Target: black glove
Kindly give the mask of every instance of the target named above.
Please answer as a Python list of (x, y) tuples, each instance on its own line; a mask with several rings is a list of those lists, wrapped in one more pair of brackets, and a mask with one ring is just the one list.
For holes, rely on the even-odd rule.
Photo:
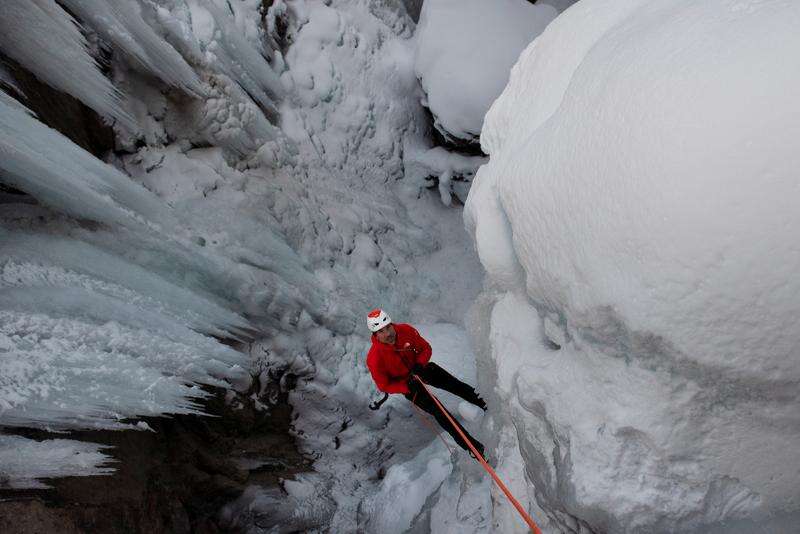
[(425, 366), (420, 364), (415, 364), (412, 366), (411, 373), (413, 374), (421, 376), (424, 372)]
[(414, 374), (411, 374), (408, 378), (406, 383), (411, 393), (418, 391), (420, 385)]

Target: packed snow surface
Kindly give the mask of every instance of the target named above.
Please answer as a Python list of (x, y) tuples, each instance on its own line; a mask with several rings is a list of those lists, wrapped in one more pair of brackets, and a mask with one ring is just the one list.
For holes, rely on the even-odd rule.
[(481, 0), (426, 0), (423, 5), (419, 23), (416, 32), (415, 70), (426, 96), (426, 103), (436, 119), (436, 126), (447, 136), (468, 140), (477, 138), (481, 131), (484, 115), (507, 83), (510, 69), (523, 49), (555, 18), (557, 11), (551, 5), (533, 4), (523, 0), (499, 0), (488, 2)]
[[(673, 0), (606, 2), (583, 0), (565, 12), (521, 55), (505, 90), (488, 113), (480, 141), (491, 160), (478, 171), (465, 216), (494, 289), (481, 296), (475, 328), (490, 328), (488, 352), (496, 363), (498, 396), (509, 404), (529, 478), (543, 507), (561, 508), (599, 531), (679, 531), (741, 517), (757, 518), (800, 511), (800, 352), (800, 282), (795, 274), (800, 266), (800, 213), (797, 208), (800, 124), (800, 63), (793, 60), (800, 45), (800, 5), (791, 1)], [(551, 512), (550, 519), (564, 525), (566, 520)]]

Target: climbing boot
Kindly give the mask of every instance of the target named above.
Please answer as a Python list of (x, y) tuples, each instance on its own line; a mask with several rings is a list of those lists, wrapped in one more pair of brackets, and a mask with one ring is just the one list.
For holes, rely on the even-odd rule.
[(469, 393), (463, 397), (467, 401), (485, 411), (487, 410), (487, 405), (483, 398), (473, 389)]
[[(477, 441), (474, 441), (473, 444), (476, 450), (480, 453), (481, 457), (485, 460), (485, 450), (483, 444)], [(468, 450), (470, 457), (477, 460), (476, 456), (475, 455), (472, 451), (473, 450)]]

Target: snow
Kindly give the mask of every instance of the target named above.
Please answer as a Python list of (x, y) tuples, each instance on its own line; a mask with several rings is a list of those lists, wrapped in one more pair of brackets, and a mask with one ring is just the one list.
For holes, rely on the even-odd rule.
[(48, 488), (47, 484), (39, 480), (69, 476), (93, 476), (110, 474), (113, 470), (106, 466), (112, 461), (110, 457), (100, 452), (104, 446), (72, 440), (60, 439), (37, 441), (18, 436), (0, 434), (0, 487), (5, 489)]
[(472, 329), (491, 331), (487, 351), (498, 373), (496, 396), (508, 405), (529, 480), (555, 528), (567, 528), (569, 519), (551, 512), (559, 507), (599, 531), (700, 531), (736, 519), (795, 513), (800, 509), (796, 470), (785, 467), (800, 464), (797, 386), (800, 378), (798, 311), (798, 215), (791, 201), (796, 185), (800, 107), (790, 95), (800, 84), (800, 69), (786, 61), (799, 44), (796, 32), (800, 11), (795, 3), (666, 0), (607, 3), (585, 0), (565, 11), (520, 57), (507, 87), (487, 115), (480, 141), (491, 159), (478, 172), (467, 203), (466, 219), (490, 279)]
[(425, 93), (425, 104), (433, 113), (437, 128), (447, 137), (469, 140), (476, 139), (480, 134), (485, 113), (506, 85), (511, 67), (521, 52), (557, 15), (556, 9), (548, 5), (533, 4), (523, 0), (498, 0), (490, 3), (479, 0), (427, 0), (423, 5), (417, 32), (414, 68)]
[[(404, 164), (407, 179), (427, 179), (431, 176), (438, 178), (438, 189), (442, 203), (446, 206), (450, 206), (455, 195), (461, 203), (466, 198), (469, 183), (480, 165), (486, 162), (486, 158), (478, 156), (467, 156), (453, 152), (437, 146), (426, 150), (408, 150), (405, 156)], [(465, 184), (466, 187), (457, 187), (456, 183)], [(454, 178), (459, 178), (461, 182), (455, 182)]]
[(452, 471), (448, 450), (438, 441), (434, 441), (419, 452), (412, 460), (401, 464), (396, 464), (389, 468), (380, 486), (379, 492), (366, 498), (362, 503), (361, 511), (367, 518), (365, 532), (405, 532), (411, 527), (416, 516), (420, 513), (426, 501), (440, 486)]

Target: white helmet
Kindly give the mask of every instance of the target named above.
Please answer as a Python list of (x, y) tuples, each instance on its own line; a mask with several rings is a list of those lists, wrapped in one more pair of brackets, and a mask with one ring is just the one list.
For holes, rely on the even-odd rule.
[(376, 309), (369, 312), (367, 319), (367, 325), (370, 331), (374, 333), (381, 329), (387, 325), (391, 324), (391, 318), (381, 309)]

